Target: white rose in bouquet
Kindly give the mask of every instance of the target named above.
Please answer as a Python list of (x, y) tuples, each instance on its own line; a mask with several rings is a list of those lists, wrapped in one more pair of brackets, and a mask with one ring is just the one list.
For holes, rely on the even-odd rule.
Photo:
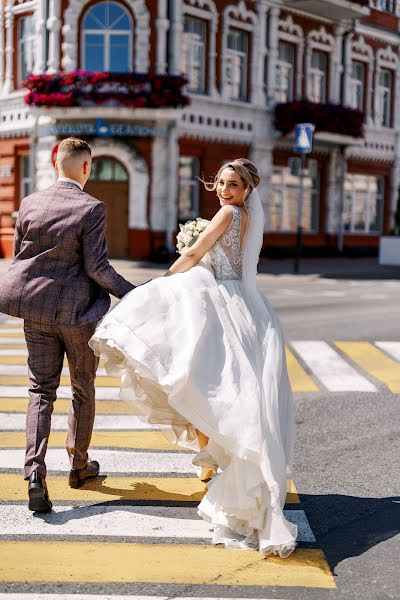
[(177, 242), (176, 246), (178, 254), (184, 254), (187, 249), (191, 247), (195, 242), (200, 234), (204, 231), (209, 223), (209, 221), (200, 217), (193, 221), (189, 221), (184, 224), (179, 224), (180, 231), (177, 235)]

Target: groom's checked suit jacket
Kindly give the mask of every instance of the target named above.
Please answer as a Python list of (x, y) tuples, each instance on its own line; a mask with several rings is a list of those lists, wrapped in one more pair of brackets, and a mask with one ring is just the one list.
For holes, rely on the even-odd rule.
[(16, 225), (14, 252), (14, 260), (8, 272), (0, 281), (0, 312), (36, 322), (50, 324), (82, 326), (99, 320), (107, 311), (111, 301), (108, 292), (119, 298), (134, 288), (108, 264), (105, 231), (106, 209), (104, 204), (83, 191), (73, 183), (59, 180), (49, 188), (24, 198), (21, 204)]

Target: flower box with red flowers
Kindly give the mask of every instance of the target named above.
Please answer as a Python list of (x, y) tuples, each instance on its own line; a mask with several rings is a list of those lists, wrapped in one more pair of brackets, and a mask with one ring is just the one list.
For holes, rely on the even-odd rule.
[(363, 128), (365, 117), (364, 113), (359, 110), (339, 104), (321, 103), (316, 103), (305, 100), (282, 103), (278, 103), (275, 107), (274, 122), (275, 128), (284, 135), (291, 133), (294, 129), (296, 124), (301, 123), (313, 123), (316, 131), (321, 131), (350, 136), (357, 138), (363, 137)]
[(183, 92), (183, 88), (187, 82), (185, 78), (180, 76), (134, 73), (119, 73), (91, 72), (80, 70), (67, 73), (63, 72), (52, 74), (31, 75), (23, 82), (28, 91), (24, 101), (29, 105), (55, 107), (94, 106), (98, 105), (137, 108), (159, 108), (163, 107), (172, 108), (184, 107), (191, 101)]

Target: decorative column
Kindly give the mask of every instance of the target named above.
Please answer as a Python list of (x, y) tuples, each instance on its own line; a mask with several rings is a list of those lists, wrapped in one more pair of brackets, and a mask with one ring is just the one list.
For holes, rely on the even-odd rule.
[(275, 77), (276, 65), (278, 58), (278, 20), (280, 11), (277, 7), (273, 7), (269, 10), (268, 19), (268, 57), (267, 80), (267, 101), (269, 104), (275, 102)]
[(348, 106), (350, 103), (350, 85), (352, 70), (352, 50), (353, 36), (346, 33), (345, 38), (345, 43), (343, 61), (343, 94), (342, 101), (344, 105)]
[(167, 0), (158, 0), (158, 15), (156, 21), (157, 38), (156, 61), (156, 71), (158, 74), (162, 74), (166, 73), (167, 67), (167, 34), (170, 25), (167, 13)]
[(7, 5), (5, 9), (5, 24), (6, 36), (5, 59), (5, 77), (3, 91), (3, 96), (13, 91), (14, 87), (13, 79), (14, 75), (13, 65), (14, 59), (14, 46), (13, 42), (14, 18), (12, 11), (11, 6)]
[(260, 24), (259, 17), (255, 21), (252, 36), (252, 48), (251, 57), (250, 74), (251, 78), (250, 87), (250, 99), (252, 104), (258, 104), (259, 100), (259, 90), (261, 82), (258, 80), (260, 57)]
[(46, 0), (40, 0), (38, 6), (36, 21), (36, 52), (34, 68), (34, 73), (39, 74), (44, 73), (46, 69), (46, 17), (47, 15)]
[(273, 111), (260, 107), (254, 111), (254, 126), (255, 138), (250, 151), (250, 158), (257, 167), (260, 177), (260, 183), (257, 188), (264, 211), (265, 222), (264, 227), (264, 231), (269, 231), (269, 214), (268, 207), (273, 165), (273, 142), (274, 138), (273, 117)]
[(168, 149), (167, 162), (167, 203), (166, 226), (166, 246), (170, 254), (173, 254), (175, 247), (175, 241), (174, 234), (177, 224), (177, 208), (178, 186), (178, 166), (179, 152), (177, 128), (177, 122), (171, 121), (168, 127), (168, 136), (167, 145)]
[(339, 217), (338, 210), (339, 212), (339, 151), (337, 147), (334, 147), (330, 153), (329, 160), (328, 172), (327, 201), (326, 222), (325, 224), (327, 233), (334, 234), (337, 232)]
[(331, 69), (330, 80), (330, 100), (334, 103), (340, 102), (341, 76), (342, 76), (343, 68), (342, 60), (343, 60), (342, 42), (343, 38), (343, 27), (338, 25), (335, 29), (335, 46), (333, 51), (331, 64), (333, 68)]
[(60, 0), (50, 0), (49, 9), (49, 17), (46, 24), (49, 32), (49, 56), (47, 64), (48, 66), (47, 73), (51, 74), (60, 70), (60, 36), (61, 24), (60, 13), (61, 11)]
[(258, 14), (259, 22), (258, 26), (259, 30), (258, 41), (258, 63), (256, 73), (256, 79), (257, 85), (255, 102), (261, 106), (265, 106), (266, 102), (265, 86), (266, 68), (265, 64), (267, 53), (266, 27), (267, 15), (267, 6), (265, 0), (261, 0), (258, 10)]
[(5, 42), (4, 35), (4, 5), (2, 2), (0, 5), (0, 95), (2, 90), (4, 82), (4, 53), (5, 55), (4, 46)]
[(216, 85), (216, 62), (217, 58), (216, 45), (216, 39), (218, 24), (218, 15), (213, 16), (210, 22), (209, 46), (208, 61), (208, 73), (209, 79), (208, 84), (209, 94), (214, 98), (218, 96), (218, 91)]
[(57, 175), (51, 160), (51, 154), (54, 147), (57, 143), (57, 137), (52, 131), (52, 126), (56, 123), (53, 119), (44, 115), (39, 117), (36, 120), (37, 125), (34, 129), (33, 135), (36, 139), (32, 139), (32, 143), (35, 149), (35, 160), (34, 169), (35, 179), (33, 182), (33, 188), (37, 191), (47, 188), (56, 181)]
[(181, 73), (181, 66), (180, 62), (182, 33), (183, 32), (182, 9), (182, 0), (172, 0), (171, 5), (172, 12), (171, 19), (170, 35), (169, 42), (170, 40), (169, 63), (170, 67), (169, 72), (173, 75), (177, 75)]

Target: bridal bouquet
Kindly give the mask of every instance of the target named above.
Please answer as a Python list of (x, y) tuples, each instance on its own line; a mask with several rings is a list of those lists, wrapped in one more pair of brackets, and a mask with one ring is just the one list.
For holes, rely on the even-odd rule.
[(176, 246), (178, 254), (184, 254), (184, 252), (194, 244), (200, 234), (205, 230), (209, 223), (209, 221), (200, 217), (196, 218), (198, 219), (192, 221), (188, 221), (184, 224), (179, 224), (180, 231), (177, 236), (177, 242)]

